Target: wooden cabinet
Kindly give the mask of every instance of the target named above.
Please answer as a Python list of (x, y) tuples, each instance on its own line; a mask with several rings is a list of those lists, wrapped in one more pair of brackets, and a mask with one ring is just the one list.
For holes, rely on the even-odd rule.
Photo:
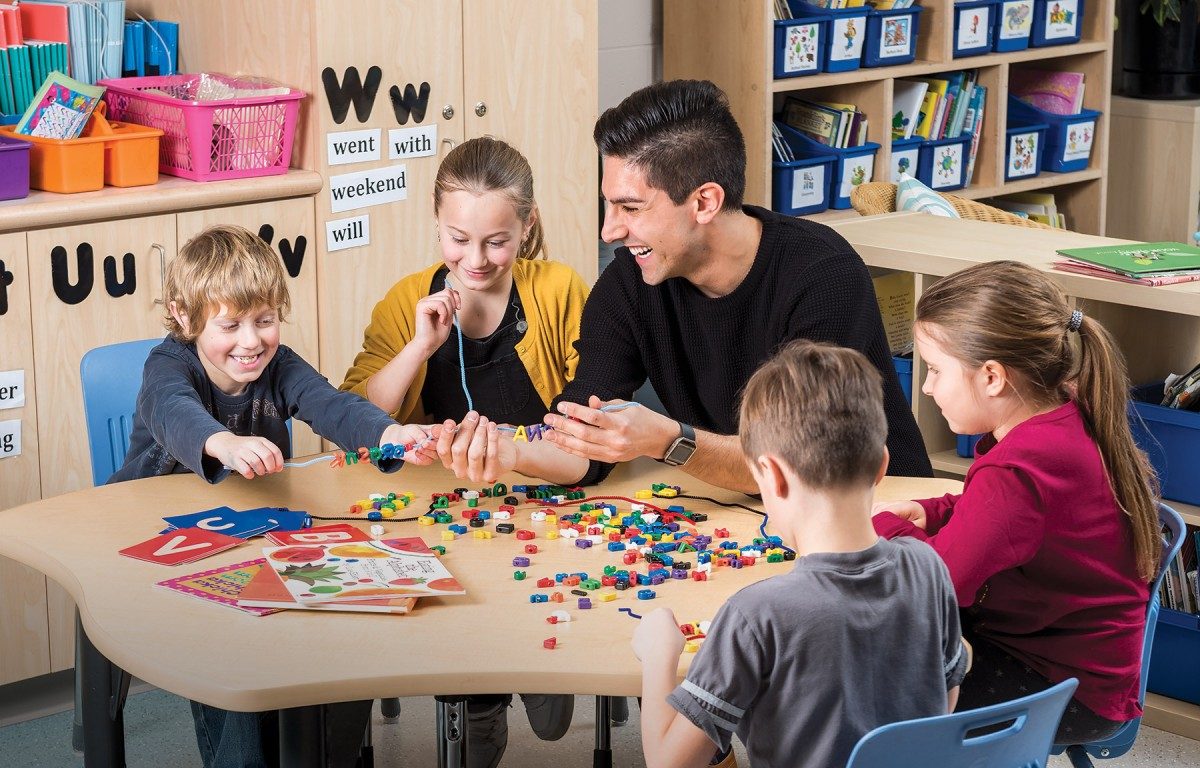
[[(916, 60), (909, 64), (778, 79), (773, 78), (772, 0), (663, 0), (663, 78), (701, 78), (711, 80), (724, 89), (745, 137), (747, 152), (747, 202), (771, 206), (771, 157), (770, 122), (789, 93), (827, 101), (856, 103), (869, 119), (868, 140), (882, 145), (874, 162), (874, 180), (886, 180), (890, 166), (890, 130), (895, 78), (921, 77), (967, 69), (980, 69), (979, 81), (989, 88), (973, 183), (953, 194), (974, 199), (1021, 191), (1047, 189), (1054, 192), (1072, 230), (1103, 235), (1106, 183), (1114, 0), (1086, 4), (1079, 43), (954, 59), (954, 0), (922, 0)], [(1005, 118), (1010, 70), (1023, 67), (1083, 72), (1086, 77), (1084, 107), (1101, 111), (1088, 168), (1069, 173), (1042, 172), (1039, 176), (1005, 183)], [(826, 221), (857, 217), (853, 210), (832, 210), (811, 216)]]
[(1107, 206), (1108, 232), (1111, 236), (1147, 241), (1173, 241), (1189, 243), (1200, 229), (1200, 101), (1157, 101), (1114, 96), (1112, 100), (1110, 166), (1110, 188)]

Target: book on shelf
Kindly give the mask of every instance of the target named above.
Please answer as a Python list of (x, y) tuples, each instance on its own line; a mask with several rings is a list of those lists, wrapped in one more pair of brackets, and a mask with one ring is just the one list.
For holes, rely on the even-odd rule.
[(1140, 285), (1155, 287), (1200, 281), (1200, 271), (1187, 272), (1176, 274), (1154, 275), (1142, 277), (1131, 277), (1084, 262), (1075, 261), (1071, 259), (1057, 260), (1052, 265), (1054, 269), (1060, 271), (1112, 280), (1129, 284)]
[(1060, 228), (1060, 220), (1055, 198), (1053, 193), (1032, 191), (1028, 192), (1011, 193), (991, 201), (993, 205), (1004, 210), (1014, 213), (1056, 228)]
[(972, 89), (972, 97), (973, 107), (971, 117), (972, 126), (970, 130), (972, 136), (969, 149), (966, 182), (969, 186), (972, 183), (978, 149), (982, 139), (982, 130), (986, 105), (987, 87), (979, 84)]
[(1013, 68), (1009, 74), (1009, 93), (1020, 100), (1045, 112), (1062, 115), (1078, 114), (1082, 110), (1085, 88), (1085, 73), (1019, 68)]
[(891, 140), (911, 139), (921, 118), (921, 109), (928, 87), (928, 83), (916, 80), (896, 79), (894, 83), (893, 102), (893, 114), (891, 130)]
[(782, 115), (783, 123), (825, 146), (839, 148), (859, 146), (866, 141), (868, 122), (866, 114), (858, 110), (855, 105), (835, 102), (815, 102), (791, 96), (785, 102)]
[(777, 162), (794, 162), (796, 159), (794, 153), (779, 128), (778, 122), (772, 120), (771, 127), (771, 137), (774, 157)]
[(1083, 262), (1107, 271), (1134, 278), (1161, 276), (1177, 276), (1200, 272), (1200, 247), (1173, 242), (1154, 242), (1150, 243), (1133, 243), (1109, 246), (1060, 249), (1056, 253), (1078, 262)]
[(773, 12), (775, 21), (791, 20), (793, 17), (789, 6), (787, 0), (773, 0)]
[(57, 139), (77, 139), (83, 132), (105, 89), (103, 86), (92, 86), (81, 83), (57, 71), (51, 71), (29, 104), (15, 129), (15, 134)]

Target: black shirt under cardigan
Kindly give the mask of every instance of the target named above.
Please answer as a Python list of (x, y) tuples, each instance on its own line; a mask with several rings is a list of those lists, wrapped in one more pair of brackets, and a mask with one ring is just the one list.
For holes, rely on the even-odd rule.
[[(633, 255), (623, 246), (598, 280), (585, 306), (577, 348), (581, 360), (575, 377), (556, 400), (584, 403), (593, 393), (603, 399), (629, 399), (648, 377), (672, 418), (718, 434), (736, 435), (740, 393), (751, 374), (785, 344), (799, 338), (836, 344), (863, 352), (883, 375), (885, 412), (888, 420), (889, 475), (932, 476), (932, 469), (910, 406), (903, 395), (891, 359), (873, 287), (866, 265), (844, 238), (823, 224), (781, 215), (756, 206), (744, 206), (745, 213), (762, 221), (762, 234), (756, 258), (742, 283), (725, 296), (710, 299), (684, 278), (672, 278), (655, 287), (644, 283)], [(593, 461), (581, 484), (600, 482), (612, 466)]]

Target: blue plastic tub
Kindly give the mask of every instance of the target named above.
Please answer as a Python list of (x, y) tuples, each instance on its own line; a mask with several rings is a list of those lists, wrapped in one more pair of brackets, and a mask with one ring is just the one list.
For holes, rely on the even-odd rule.
[(966, 174), (971, 136), (965, 135), (955, 138), (925, 141), (920, 144), (917, 178), (930, 188), (939, 191), (946, 191), (960, 189), (966, 185)]
[(976, 443), (984, 436), (983, 435), (958, 435), (956, 442), (956, 452), (960, 457), (967, 458), (974, 458), (974, 451)]
[(826, 16), (811, 15), (799, 18), (774, 22), (774, 78), (786, 78), (817, 74), (822, 71), (826, 46), (825, 39), (828, 21)]
[(990, 53), (993, 47), (994, 19), (997, 13), (995, 0), (971, 0), (967, 2), (955, 2), (954, 7), (953, 57), (958, 58)]
[(772, 209), (780, 213), (795, 216), (807, 215), (827, 210), (830, 202), (831, 176), (836, 157), (831, 154), (806, 157), (792, 162), (772, 162)]
[(1152, 649), (1147, 686), (1149, 691), (1195, 704), (1200, 704), (1200, 616), (1169, 609), (1163, 606), (1158, 615)]
[(994, 51), (1001, 52), (1023, 50), (1029, 47), (1033, 20), (1034, 0), (999, 0), (993, 17), (994, 27), (993, 31)]
[(891, 146), (891, 154), (889, 172), (889, 182), (899, 184), (901, 174), (906, 173), (911, 176), (917, 176), (922, 139), (918, 136), (907, 139), (893, 140)]
[(800, 3), (793, 4), (794, 13), (797, 6), (807, 9), (814, 13), (824, 13), (827, 18), (824, 70), (828, 72), (838, 72), (855, 70), (861, 67), (864, 42), (867, 35), (867, 7), (832, 9), (820, 9)]
[(1196, 460), (1200, 453), (1200, 413), (1161, 406), (1163, 383), (1136, 387), (1131, 395), (1134, 414), (1131, 418), (1131, 426), (1135, 441), (1147, 454), (1160, 479), (1163, 499), (1200, 505), (1200, 473), (1196, 472)]
[(1041, 170), (1056, 172), (1070, 172), (1084, 170), (1088, 165), (1100, 112), (1086, 109), (1075, 115), (1062, 115), (1046, 112), (1010, 95), (1008, 107), (1009, 123), (1044, 123), (1048, 126), (1041, 161)]
[(836, 209), (851, 209), (850, 194), (856, 185), (872, 181), (875, 155), (880, 145), (872, 142), (856, 147), (841, 149), (826, 146), (785, 125), (780, 125), (780, 129), (798, 157), (833, 156), (835, 160), (830, 177), (830, 207)]
[(867, 17), (867, 31), (863, 53), (863, 65), (867, 67), (889, 66), (913, 62), (916, 56), (920, 14), (923, 9), (919, 6), (913, 6), (908, 8), (896, 10), (869, 10)]
[(898, 377), (901, 389), (907, 402), (912, 403), (912, 357), (905, 357), (893, 356), (892, 358), (895, 370)]
[(1031, 33), (1031, 45), (1037, 47), (1077, 43), (1080, 40), (1084, 10), (1084, 0), (1034, 0), (1034, 18)]
[(1048, 126), (1044, 123), (1023, 125), (1010, 123), (1006, 130), (1005, 171), (1004, 175), (1005, 181), (1035, 177), (1041, 170), (1041, 158)]

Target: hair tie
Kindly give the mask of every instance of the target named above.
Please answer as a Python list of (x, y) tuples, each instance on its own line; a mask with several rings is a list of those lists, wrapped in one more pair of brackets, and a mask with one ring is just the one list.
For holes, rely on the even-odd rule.
[(1077, 309), (1072, 312), (1067, 324), (1067, 332), (1078, 332), (1082, 324), (1084, 313), (1080, 310)]

